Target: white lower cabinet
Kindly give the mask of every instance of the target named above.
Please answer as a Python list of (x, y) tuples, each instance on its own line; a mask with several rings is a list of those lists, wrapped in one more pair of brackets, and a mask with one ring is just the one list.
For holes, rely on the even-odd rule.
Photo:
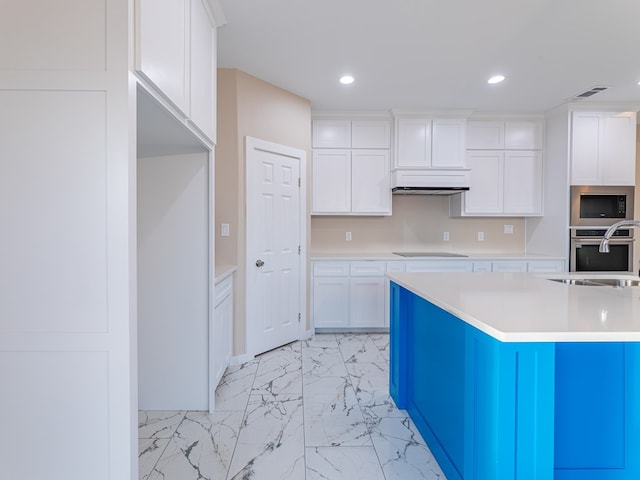
[(313, 268), (313, 274), (312, 311), (314, 328), (340, 329), (385, 328), (386, 324), (385, 265), (385, 261), (355, 261), (351, 262), (327, 261), (315, 261)]
[(392, 261), (378, 260), (314, 260), (312, 269), (313, 273), (311, 300), (312, 326), (316, 329), (339, 330), (355, 330), (388, 328), (389, 324), (389, 282), (384, 272), (561, 272), (565, 270), (565, 262), (561, 260), (530, 260), (526, 259), (478, 260), (471, 258), (456, 258), (444, 260), (396, 260)]
[(233, 305), (233, 276), (228, 276), (215, 285), (214, 319), (213, 332), (213, 350), (212, 354), (213, 382), (214, 388), (210, 389), (213, 391), (220, 381), (230, 361), (232, 352)]

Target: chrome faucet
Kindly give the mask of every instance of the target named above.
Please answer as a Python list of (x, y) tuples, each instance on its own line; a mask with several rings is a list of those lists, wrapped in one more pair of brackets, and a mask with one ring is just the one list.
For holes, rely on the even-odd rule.
[(609, 253), (609, 240), (613, 235), (615, 231), (622, 227), (628, 226), (631, 227), (636, 227), (640, 228), (640, 221), (632, 220), (624, 220), (616, 223), (610, 226), (605, 233), (603, 238), (600, 243), (599, 250), (600, 253)]

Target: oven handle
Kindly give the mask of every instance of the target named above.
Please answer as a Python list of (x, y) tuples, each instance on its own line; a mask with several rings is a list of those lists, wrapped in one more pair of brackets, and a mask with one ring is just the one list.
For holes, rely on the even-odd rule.
[[(602, 239), (600, 238), (571, 237), (571, 242), (576, 246), (582, 245), (580, 244), (589, 245), (600, 244)], [(610, 245), (626, 245), (631, 245), (635, 242), (635, 238), (627, 238), (623, 239), (619, 238), (612, 238), (608, 241)]]

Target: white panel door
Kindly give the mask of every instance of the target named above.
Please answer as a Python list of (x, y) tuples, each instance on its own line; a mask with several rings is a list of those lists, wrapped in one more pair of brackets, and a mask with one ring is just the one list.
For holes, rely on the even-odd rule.
[(191, 38), (190, 75), (190, 119), (210, 140), (215, 141), (215, 113), (216, 105), (215, 101), (216, 89), (215, 52), (215, 28), (212, 19), (209, 15), (208, 9), (203, 0), (191, 0), (191, 26), (190, 30)]
[(299, 183), (301, 176), (301, 165), (306, 159), (303, 151), (246, 137), (247, 197), (246, 235), (247, 241), (247, 271), (246, 309), (247, 321), (247, 350), (250, 355), (255, 355), (291, 342), (300, 338), (301, 315), (303, 311), (301, 296), (306, 291), (303, 287), (300, 250), (302, 243), (301, 231), (303, 227), (304, 210)]
[(315, 276), (313, 282), (313, 324), (314, 328), (340, 328), (349, 326), (349, 276), (326, 277), (322, 276)]
[(385, 278), (382, 276), (374, 276), (370, 277), (350, 277), (350, 318), (349, 325), (352, 327), (385, 327)]
[(431, 120), (427, 119), (409, 119), (401, 118), (397, 120), (397, 136), (396, 140), (397, 144), (395, 161), (396, 167), (405, 168), (428, 167), (431, 163)]
[(604, 156), (603, 175), (603, 185), (635, 185), (636, 143), (636, 114), (632, 112), (622, 112), (620, 113), (607, 113), (604, 117), (605, 123), (603, 145)]
[(151, 82), (171, 101), (184, 113), (189, 115), (189, 108), (187, 83), (187, 28), (187, 0), (138, 0), (137, 19), (138, 23), (137, 30), (136, 69)]
[(571, 185), (598, 185), (601, 181), (601, 158), (603, 154), (602, 138), (603, 118), (601, 113), (595, 112), (574, 112), (572, 116), (571, 151)]
[(463, 168), (466, 166), (465, 147), (465, 120), (461, 119), (438, 119), (433, 121), (431, 162), (431, 166), (435, 168)]
[(524, 215), (540, 214), (542, 210), (542, 153), (538, 151), (506, 151), (504, 162), (504, 191), (503, 210), (505, 214)]
[(351, 161), (351, 213), (368, 213), (391, 214), (390, 162), (388, 150), (353, 150)]
[(470, 151), (468, 154), (468, 165), (471, 170), (471, 179), (470, 190), (464, 193), (465, 213), (470, 214), (477, 214), (498, 213), (502, 212), (503, 204), (503, 168), (504, 152), (500, 151)]
[(351, 151), (336, 149), (313, 150), (312, 179), (313, 184), (312, 201), (312, 213), (347, 213), (351, 211)]

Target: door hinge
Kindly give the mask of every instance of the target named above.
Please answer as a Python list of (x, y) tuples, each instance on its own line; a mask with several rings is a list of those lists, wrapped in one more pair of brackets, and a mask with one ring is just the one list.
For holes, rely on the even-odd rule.
[(301, 320), (301, 313), (298, 313), (298, 322), (302, 321)]
[(299, 244), (298, 249), (298, 255), (301, 255), (301, 247)]
[(301, 186), (301, 177), (299, 177), (298, 180), (298, 185), (300, 189)]

